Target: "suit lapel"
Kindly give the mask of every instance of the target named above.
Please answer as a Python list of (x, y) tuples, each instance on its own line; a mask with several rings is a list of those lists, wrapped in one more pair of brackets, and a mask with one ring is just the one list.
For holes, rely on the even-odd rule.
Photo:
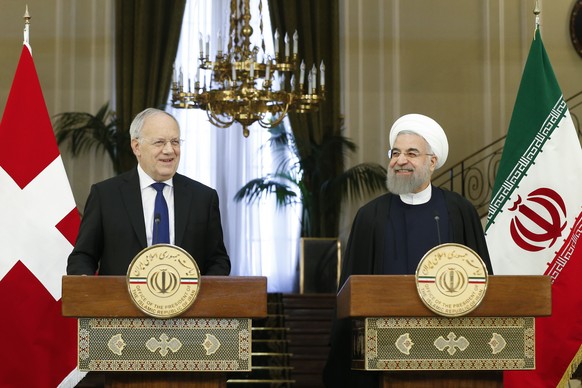
[(183, 241), (187, 223), (187, 220), (190, 213), (190, 205), (192, 202), (192, 191), (187, 189), (187, 181), (181, 174), (175, 174), (173, 178), (174, 192), (174, 209), (180, 209), (180, 211), (174, 211), (175, 231), (175, 245), (181, 245)]
[(124, 183), (120, 188), (123, 201), (128, 213), (129, 218), (135, 233), (138, 239), (140, 244), (143, 248), (147, 247), (147, 242), (144, 219), (142, 202), (139, 179), (136, 167), (127, 176), (127, 178)]

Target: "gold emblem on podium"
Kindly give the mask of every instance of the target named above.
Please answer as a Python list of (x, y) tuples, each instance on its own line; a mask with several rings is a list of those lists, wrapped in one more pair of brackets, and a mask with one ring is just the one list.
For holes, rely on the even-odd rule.
[(469, 248), (461, 244), (447, 243), (438, 246), (428, 251), (418, 265), (415, 276), (418, 293), (422, 301), (429, 309), (437, 314), (447, 317), (458, 317), (467, 314), (475, 309), (480, 303), (485, 295), (488, 279), (488, 275), (486, 267), (479, 255)]
[(129, 266), (127, 274), (127, 283), (131, 299), (140, 310), (149, 315), (158, 318), (168, 318), (179, 316), (191, 306), (198, 294), (200, 283), (200, 271), (195, 261), (189, 253), (177, 246), (166, 244), (158, 244), (146, 248), (136, 255)]

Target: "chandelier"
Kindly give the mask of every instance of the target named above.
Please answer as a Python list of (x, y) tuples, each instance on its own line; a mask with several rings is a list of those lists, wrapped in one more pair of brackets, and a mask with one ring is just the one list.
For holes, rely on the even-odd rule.
[[(217, 127), (226, 128), (237, 122), (242, 125), (244, 138), (249, 136), (249, 126), (257, 122), (264, 128), (276, 127), (291, 110), (300, 113), (316, 111), (325, 97), (325, 68), (323, 60), (319, 67), (319, 75), (315, 64), (308, 70), (303, 60), (298, 67), (298, 35), (296, 30), (291, 43), (287, 33), (280, 43), (278, 30), (274, 35), (274, 58), (265, 55), (265, 47), (262, 21), (260, 25), (261, 47), (251, 45), (252, 28), (250, 24), (251, 16), (248, 0), (231, 0), (230, 7), (231, 12), (227, 50), (223, 51), (223, 39), (219, 32), (216, 42), (216, 54), (214, 60), (210, 58), (210, 37), (204, 42), (201, 33), (199, 39), (200, 52), (193, 86), (190, 77), (185, 85), (182, 69), (178, 73), (174, 70), (172, 85), (172, 107), (180, 109), (198, 108), (206, 111), (210, 122)], [(262, 15), (262, 2), (259, 0), (259, 15)]]

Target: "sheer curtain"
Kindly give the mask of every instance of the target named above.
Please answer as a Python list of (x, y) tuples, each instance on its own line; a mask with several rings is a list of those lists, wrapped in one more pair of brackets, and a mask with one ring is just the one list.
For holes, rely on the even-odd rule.
[[(250, 137), (243, 138), (242, 127), (237, 124), (223, 129), (212, 126), (209, 122), (205, 111), (174, 109), (169, 106), (168, 111), (174, 115), (180, 123), (184, 143), (179, 172), (214, 188), (218, 191), (226, 245), (232, 262), (232, 276), (268, 276), (268, 292), (293, 292), (297, 290), (298, 243), (300, 232), (300, 210), (296, 205), (277, 209), (273, 198), (269, 197), (254, 205), (249, 205), (244, 202), (238, 203), (233, 200), (235, 193), (248, 181), (274, 171), (275, 167), (268, 147), (263, 147), (269, 138), (269, 132), (257, 124), (250, 127)], [(227, 37), (230, 13), (229, 0), (188, 0), (186, 7), (178, 52), (175, 64), (177, 73), (182, 68), (185, 85), (189, 77), (194, 82), (199, 56), (199, 33), (205, 41), (210, 36), (211, 59), (215, 56), (217, 36)], [(266, 40), (265, 44), (267, 53), (274, 55), (267, 0), (251, 0), (253, 36), (252, 44), (261, 48), (259, 20), (259, 1), (262, 1), (263, 28)], [(200, 77), (209, 82), (210, 75), (201, 70)], [(223, 48), (228, 46), (223, 41)]]

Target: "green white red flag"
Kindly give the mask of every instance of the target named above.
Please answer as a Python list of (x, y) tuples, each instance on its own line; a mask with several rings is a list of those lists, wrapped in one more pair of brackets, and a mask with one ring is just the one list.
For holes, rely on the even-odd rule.
[(491, 199), (486, 230), (486, 237), (495, 275), (509, 275), (546, 274), (552, 278), (552, 316), (536, 318), (536, 369), (529, 371), (505, 371), (504, 376), (504, 387), (553, 387), (565, 384), (580, 362), (582, 339), (582, 296), (579, 279), (582, 274), (582, 244), (577, 244), (582, 231), (582, 149), (571, 117), (542, 42), (540, 31), (537, 27), (525, 66), (509, 127)]
[(25, 43), (21, 55), (0, 125), (0, 142), (4, 144), (0, 157), (0, 304), (2, 308), (0, 328), (4, 341), (0, 381), (0, 387), (41, 387), (74, 386), (84, 375), (77, 371), (76, 319), (61, 317), (61, 280), (66, 271), (66, 261), (75, 241), (80, 220), (55, 138), (37, 74), (29, 48)]

